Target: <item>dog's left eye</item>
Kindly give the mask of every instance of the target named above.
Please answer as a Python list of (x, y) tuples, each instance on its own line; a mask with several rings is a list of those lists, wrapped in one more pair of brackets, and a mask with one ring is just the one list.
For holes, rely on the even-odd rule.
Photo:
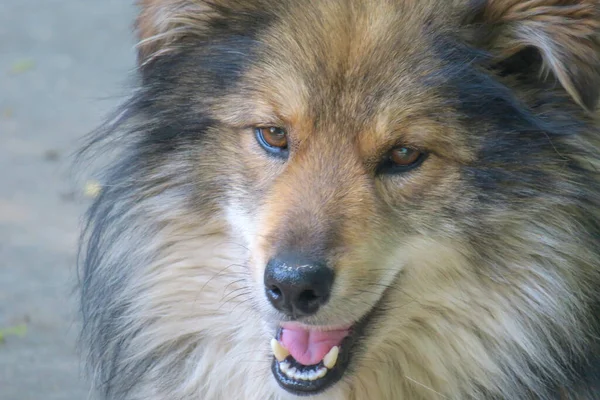
[(421, 157), (422, 153), (414, 149), (406, 147), (400, 147), (393, 150), (390, 154), (390, 159), (393, 164), (400, 166), (408, 166), (413, 164)]
[(389, 174), (405, 172), (417, 167), (425, 160), (427, 154), (418, 150), (408, 147), (398, 147), (391, 150), (384, 161), (379, 168), (379, 173)]
[(256, 136), (259, 143), (264, 149), (273, 154), (284, 156), (288, 149), (288, 140), (286, 131), (282, 128), (278, 127), (257, 127), (255, 130)]

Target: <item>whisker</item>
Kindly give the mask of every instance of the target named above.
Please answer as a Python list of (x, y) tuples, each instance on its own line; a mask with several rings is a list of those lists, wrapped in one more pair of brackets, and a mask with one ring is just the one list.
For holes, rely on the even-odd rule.
[(448, 398), (450, 397), (445, 396), (442, 394), (431, 388), (405, 375), (405, 378), (414, 383), (422, 387), (435, 393), (441, 397), (445, 399), (451, 400)]
[(362, 289), (357, 292), (357, 294), (359, 294), (366, 293), (378, 296), (382, 293), (379, 293), (371, 291), (364, 289)]
[[(223, 290), (223, 295), (221, 299), (222, 300), (227, 295), (226, 292), (227, 290), (231, 285), (239, 283), (245, 281), (245, 278), (240, 278), (242, 279), (235, 280), (226, 285), (224, 289)], [(236, 289), (235, 289), (233, 290), (238, 290)], [(229, 295), (231, 293), (230, 291)]]
[(250, 249), (246, 246), (240, 243), (230, 240), (226, 240), (222, 242), (222, 244), (227, 245), (233, 245), (238, 246), (245, 250), (250, 251)]
[(227, 299), (227, 297), (239, 292), (242, 291), (245, 293), (250, 293), (250, 292), (249, 288), (245, 287), (239, 287), (234, 289), (233, 289), (226, 293), (220, 300), (220, 302), (226, 301), (224, 302), (226, 302), (230, 300), (231, 299)]
[(240, 301), (240, 302), (237, 303), (231, 310), (231, 312), (234, 312), (238, 306), (245, 303), (245, 302)]
[[(232, 302), (237, 299), (241, 297), (250, 295), (251, 294), (248, 290), (247, 292), (243, 292), (231, 298), (226, 301), (221, 303), (221, 306), (216, 310), (220, 311), (223, 306)], [(241, 304), (241, 302), (237, 303), (240, 304)]]
[(231, 268), (236, 266), (240, 267), (242, 265), (238, 264), (230, 264), (216, 273), (206, 282), (202, 286), (198, 292), (194, 301), (195, 304), (198, 299), (200, 295), (208, 285), (212, 281), (218, 276), (222, 275), (225, 271)]

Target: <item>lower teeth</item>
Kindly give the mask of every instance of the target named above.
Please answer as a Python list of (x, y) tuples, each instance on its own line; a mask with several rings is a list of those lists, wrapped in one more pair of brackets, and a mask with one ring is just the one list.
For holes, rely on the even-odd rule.
[(328, 371), (328, 369), (324, 367), (319, 368), (305, 371), (300, 371), (294, 367), (293, 367), (286, 361), (281, 361), (279, 365), (281, 372), (290, 378), (297, 380), (312, 381), (319, 379), (325, 376)]

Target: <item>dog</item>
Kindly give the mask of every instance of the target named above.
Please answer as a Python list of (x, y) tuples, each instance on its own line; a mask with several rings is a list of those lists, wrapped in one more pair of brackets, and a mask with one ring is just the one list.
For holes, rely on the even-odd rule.
[(102, 190), (90, 208), (82, 238), (80, 265), (82, 336), (90, 379), (100, 398), (126, 400), (257, 399), (436, 399), (600, 399), (600, 123), (596, 109), (600, 92), (600, 4), (592, 0), (141, 0), (135, 27), (138, 36), (137, 87), (123, 106), (100, 128), (85, 151), (111, 146), (120, 153), (103, 169)]

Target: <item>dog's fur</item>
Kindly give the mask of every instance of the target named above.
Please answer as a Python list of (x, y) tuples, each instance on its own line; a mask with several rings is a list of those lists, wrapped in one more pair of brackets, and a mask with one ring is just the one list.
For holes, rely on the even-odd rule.
[[(92, 143), (114, 143), (122, 154), (107, 170), (102, 193), (91, 208), (81, 259), (83, 332), (92, 377), (102, 398), (136, 400), (243, 399), (288, 399), (294, 397), (279, 387), (271, 374), (269, 341), (282, 317), (267, 302), (262, 284), (265, 262), (280, 250), (292, 248), (327, 258), (337, 277), (329, 304), (304, 323), (333, 325), (354, 322), (372, 310), (373, 316), (343, 379), (317, 399), (599, 399), (600, 387), (600, 126), (595, 110), (600, 91), (600, 12), (597, 0), (142, 0), (136, 27), (139, 34), (139, 89)], [(375, 171), (384, 151), (399, 143), (425, 150), (430, 155), (419, 168), (401, 175), (378, 175)], [(253, 125), (284, 126), (290, 134), (291, 152), (288, 161), (270, 158), (254, 140)]]

